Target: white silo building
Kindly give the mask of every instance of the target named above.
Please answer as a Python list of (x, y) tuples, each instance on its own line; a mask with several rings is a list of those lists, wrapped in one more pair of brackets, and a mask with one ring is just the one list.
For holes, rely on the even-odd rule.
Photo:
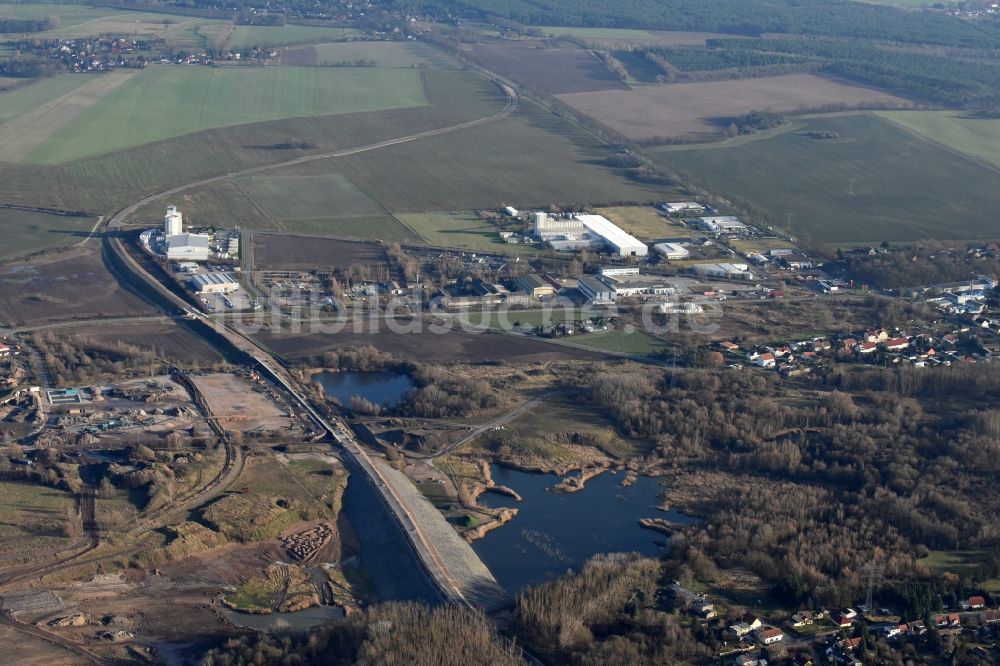
[(164, 221), (164, 232), (166, 237), (183, 234), (183, 228), (182, 213), (177, 210), (176, 206), (168, 206)]

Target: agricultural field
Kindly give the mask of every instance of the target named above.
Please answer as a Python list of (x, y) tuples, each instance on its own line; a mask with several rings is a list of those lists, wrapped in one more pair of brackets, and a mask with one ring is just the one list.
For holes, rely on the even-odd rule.
[(1000, 207), (1000, 189), (994, 187), (998, 172), (975, 161), (927, 141), (873, 115), (839, 115), (807, 119), (806, 131), (837, 132), (838, 139), (814, 139), (792, 131), (730, 148), (660, 149), (648, 154), (710, 188), (728, 193), (733, 200), (751, 207), (804, 240), (836, 246), (888, 241), (903, 242), (924, 239), (956, 240), (995, 239), (998, 235), (994, 211)]
[(60, 28), (69, 28), (90, 21), (112, 15), (115, 11), (83, 5), (39, 3), (5, 3), (0, 5), (0, 19), (36, 20), (51, 17), (58, 20)]
[(378, 204), (341, 175), (318, 175), (314, 176), (249, 176), (236, 180), (240, 187), (269, 216), (279, 221), (292, 220), (323, 219), (327, 218), (376, 216), (386, 213)]
[(427, 104), (419, 72), (407, 70), (368, 70), (337, 68), (239, 67), (223, 68), (167, 66), (153, 66), (129, 78), (126, 84), (108, 91), (72, 117), (53, 127), (35, 126), (30, 139), (37, 147), (27, 155), (27, 161), (42, 164), (55, 164), (212, 128), (286, 118), (341, 114), (409, 107)]
[[(63, 94), (49, 98), (13, 117), (0, 125), (0, 143), (4, 146), (3, 157), (5, 161), (25, 161), (61, 129), (72, 123), (104, 97), (111, 94), (138, 74), (139, 70), (122, 69), (96, 76), (82, 75), (57, 76), (55, 80), (71, 78), (83, 83)], [(35, 98), (39, 94), (30, 87), (11, 93), (11, 97)]]
[(485, 332), (473, 333), (460, 330), (457, 324), (450, 331), (443, 333), (431, 332), (429, 322), (421, 322), (419, 332), (405, 333), (393, 332), (386, 322), (361, 322), (363, 330), (357, 332), (351, 324), (341, 332), (292, 334), (275, 331), (264, 331), (254, 336), (258, 341), (283, 358), (299, 360), (317, 357), (328, 351), (367, 345), (402, 358), (427, 363), (480, 363), (493, 359), (502, 359), (510, 363), (523, 363), (576, 360), (586, 361), (605, 360), (604, 354), (544, 342), (525, 337)]
[(359, 36), (362, 32), (348, 28), (316, 26), (290, 25), (280, 26), (250, 26), (236, 25), (224, 47), (230, 49), (239, 49), (256, 46), (263, 47), (273, 47), (314, 42), (344, 40)]
[(399, 214), (395, 216), (415, 232), (430, 245), (438, 247), (451, 247), (483, 252), (524, 255), (534, 255), (545, 251), (528, 245), (509, 244), (499, 239), (497, 226), (471, 213), (456, 213), (440, 212), (438, 213), (411, 213)]
[(320, 266), (345, 268), (352, 265), (387, 265), (388, 259), (384, 247), (375, 243), (371, 243), (305, 236), (269, 234), (253, 234), (252, 239), (255, 270), (311, 270)]
[[(418, 77), (423, 80), (428, 105), (377, 111), (305, 118), (292, 118), (208, 130), (51, 167), (20, 163), (0, 162), (0, 204), (45, 207), (105, 214), (153, 192), (209, 176), (224, 174), (243, 168), (286, 161), (306, 154), (348, 148), (444, 127), (494, 114), (504, 106), (505, 98), (494, 83), (470, 71), (430, 70), (382, 70), (382, 74)], [(325, 69), (335, 77), (342, 76), (342, 69)], [(162, 217), (162, 205), (158, 205), (154, 219)], [(304, 68), (283, 68), (312, 72)]]
[(721, 138), (721, 132), (734, 118), (754, 110), (768, 110), (790, 112), (813, 109), (830, 105), (853, 105), (868, 103), (908, 105), (904, 99), (869, 88), (808, 74), (640, 87), (632, 90), (609, 90), (559, 95), (559, 99), (599, 122), (632, 139), (638, 140), (665, 137), (716, 135)]
[(290, 233), (360, 240), (372, 240), (388, 242), (414, 242), (419, 240), (410, 230), (389, 215), (366, 217), (343, 217), (296, 219), (287, 220), (280, 223), (282, 230)]
[(627, 90), (627, 86), (606, 68), (604, 64), (587, 50), (574, 46), (559, 48), (547, 48), (536, 42), (503, 42), (499, 43), (477, 43), (468, 48), (469, 55), (493, 71), (531, 89), (548, 94), (579, 93), (588, 91)]
[(108, 316), (136, 316), (157, 314), (155, 310), (138, 297), (122, 288), (102, 263), (99, 247), (95, 244), (33, 258), (30, 262), (13, 261), (0, 265), (0, 322), (33, 325), (70, 319), (90, 319)]
[(86, 217), (54, 214), (41, 212), (0, 208), (0, 231), (5, 239), (0, 247), (0, 261), (22, 256), (52, 247), (75, 244), (84, 238), (90, 231), (96, 220)]
[(384, 68), (424, 68), (451, 69), (462, 68), (457, 60), (441, 51), (421, 42), (371, 41), (351, 41), (349, 42), (332, 42), (286, 49), (282, 54), (281, 61), (283, 65), (316, 66), (330, 66), (355, 63), (362, 61), (368, 66)]
[(1000, 169), (1000, 119), (976, 118), (966, 113), (954, 111), (886, 111), (877, 113), (881, 117), (946, 147), (984, 161)]
[(526, 208), (556, 204), (644, 202), (659, 200), (666, 196), (667, 188), (632, 181), (620, 170), (600, 165), (600, 161), (610, 156), (610, 149), (589, 134), (529, 103), (523, 101), (520, 110), (512, 117), (462, 131), (323, 162), (300, 165), (275, 172), (302, 174), (331, 173), (342, 174), (391, 213), (416, 213), (494, 208), (504, 202)]

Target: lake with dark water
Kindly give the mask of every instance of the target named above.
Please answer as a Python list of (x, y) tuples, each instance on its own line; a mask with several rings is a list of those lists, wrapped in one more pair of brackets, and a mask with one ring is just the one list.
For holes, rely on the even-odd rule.
[(394, 372), (322, 372), (313, 376), (313, 380), (322, 386), (327, 397), (334, 397), (343, 405), (349, 405), (352, 396), (359, 396), (377, 405), (392, 407), (396, 406), (402, 397), (414, 386), (412, 381), (408, 375)]
[(660, 511), (659, 480), (641, 476), (630, 486), (621, 486), (625, 473), (605, 473), (588, 481), (584, 489), (575, 493), (552, 492), (548, 490), (562, 478), (552, 474), (527, 473), (495, 465), (491, 470), (496, 484), (510, 487), (523, 497), (521, 502), (497, 493), (484, 493), (478, 500), (484, 507), (516, 507), (520, 511), (514, 519), (473, 543), (474, 549), (504, 589), (513, 594), (522, 588), (578, 569), (594, 554), (612, 552), (638, 552), (652, 557), (663, 553), (667, 535), (640, 527), (638, 521), (642, 518), (662, 518), (678, 524), (692, 524), (698, 520), (674, 510)]

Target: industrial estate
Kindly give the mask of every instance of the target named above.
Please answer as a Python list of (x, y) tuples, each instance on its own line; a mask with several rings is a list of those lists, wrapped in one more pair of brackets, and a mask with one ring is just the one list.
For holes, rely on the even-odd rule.
[(318, 2), (156, 2), (0, 4), (0, 549), (0, 662), (22, 664), (441, 664), (985, 665), (1000, 662), (1000, 276), (998, 68), (1000, 17), (995, 4), (789, 0), (618, 2)]

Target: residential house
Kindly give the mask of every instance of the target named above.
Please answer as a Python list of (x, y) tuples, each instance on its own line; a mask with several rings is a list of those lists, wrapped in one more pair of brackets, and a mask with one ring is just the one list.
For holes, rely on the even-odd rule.
[(985, 598), (982, 596), (973, 596), (959, 603), (963, 610), (977, 610), (985, 608), (986, 604)]
[(758, 366), (764, 368), (774, 368), (776, 363), (774, 354), (769, 352), (762, 354), (758, 355), (755, 362)]
[(988, 610), (983, 613), (983, 622), (990, 625), (995, 624), (1000, 624), (1000, 610)]
[(801, 611), (794, 614), (791, 619), (793, 627), (801, 627), (814, 624), (814, 614), (810, 611)]
[(886, 349), (889, 351), (902, 351), (908, 349), (910, 346), (910, 340), (906, 337), (889, 338), (885, 341)]
[(842, 629), (851, 627), (853, 623), (853, 617), (849, 617), (845, 615), (840, 613), (835, 613), (831, 618), (831, 622), (837, 627)]
[(942, 614), (935, 616), (934, 620), (935, 624), (938, 628), (953, 627), (960, 626), (961, 622), (960, 617), (958, 613), (950, 613), (948, 614)]
[(878, 348), (878, 342), (866, 341), (868, 342), (863, 342), (855, 346), (854, 349), (858, 354), (867, 354), (874, 353)]
[(740, 348), (739, 345), (730, 341), (723, 341), (718, 343), (719, 348), (724, 352), (733, 353), (738, 353)]
[(757, 630), (756, 633), (757, 640), (764, 645), (770, 645), (781, 641), (785, 637), (779, 628), (773, 627), (764, 627)]
[(890, 338), (887, 330), (883, 329), (870, 329), (864, 332), (864, 338), (865, 342), (876, 342), (874, 343), (884, 342)]
[(0, 343), (0, 358), (2, 358), (10, 355), (10, 347), (4, 343)]
[(737, 656), (733, 663), (737, 666), (768, 666), (768, 661), (758, 653), (745, 653)]

